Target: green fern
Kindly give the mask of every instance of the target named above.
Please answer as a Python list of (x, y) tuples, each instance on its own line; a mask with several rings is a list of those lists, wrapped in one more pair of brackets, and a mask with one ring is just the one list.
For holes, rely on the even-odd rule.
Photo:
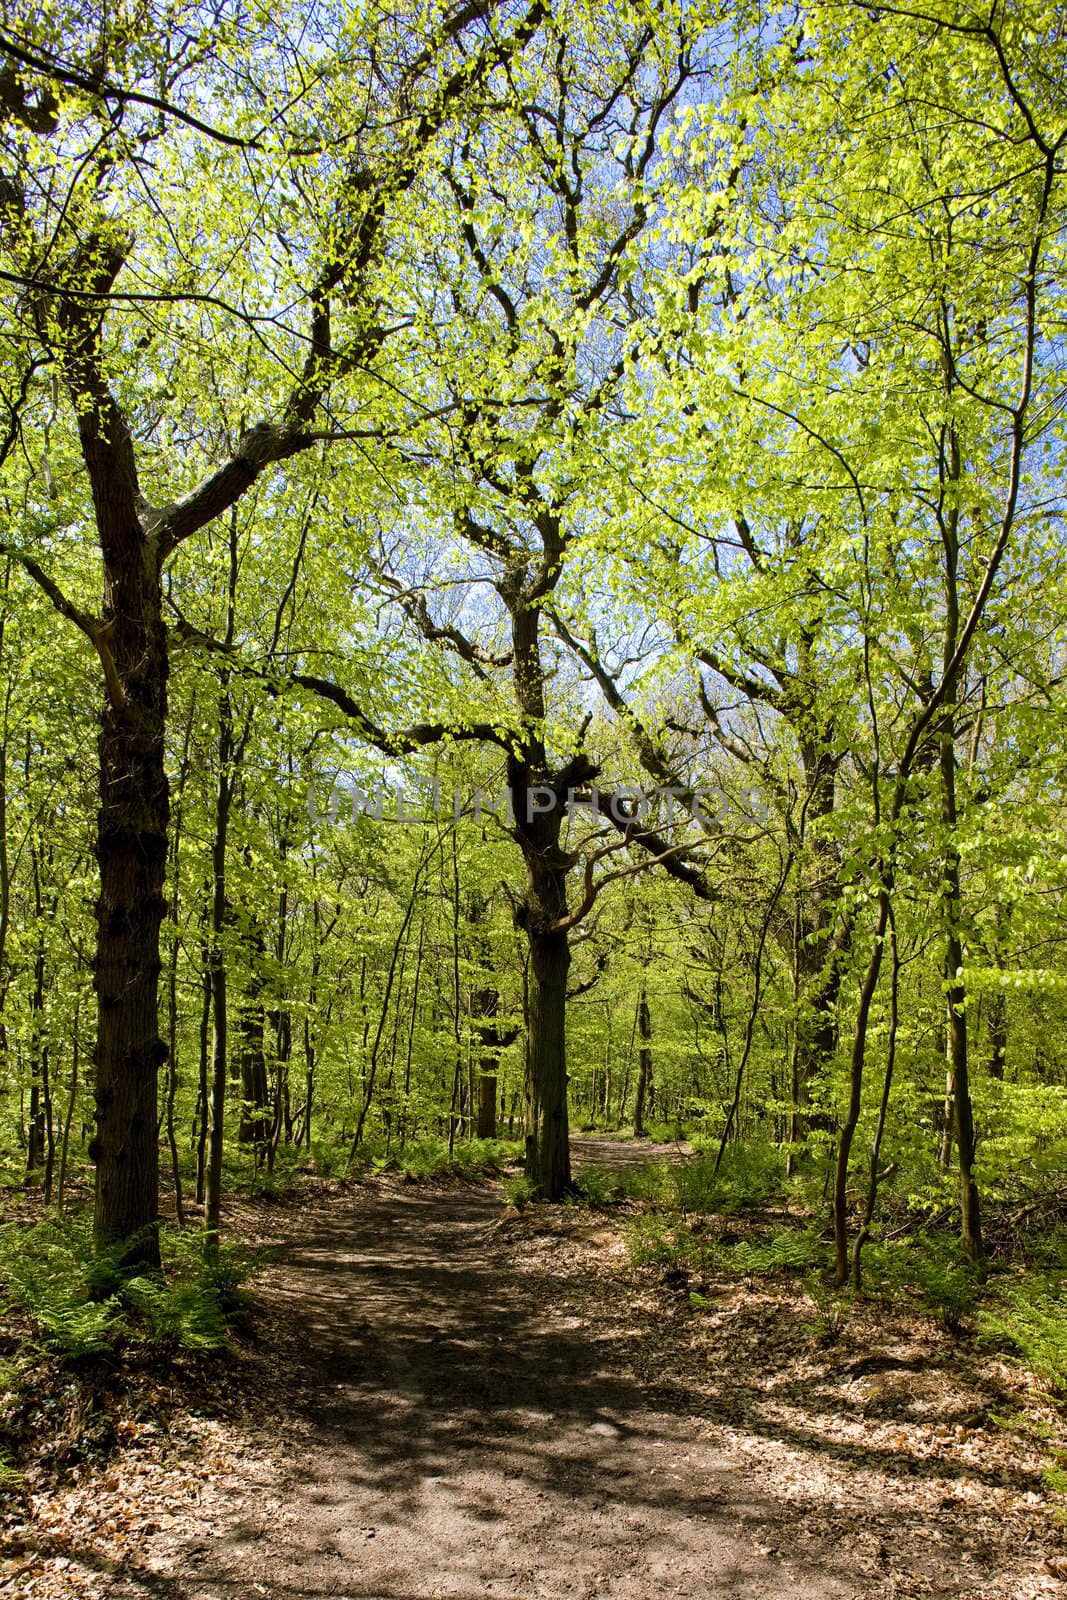
[(136, 1277), (124, 1285), (123, 1298), (143, 1321), (151, 1337), (158, 1339), (172, 1339), (187, 1350), (216, 1350), (225, 1344), (227, 1336), (227, 1320), (210, 1284), (180, 1279), (174, 1282), (148, 1277)]
[(87, 1229), (74, 1224), (44, 1223), (30, 1230), (6, 1226), (0, 1230), (0, 1275), (11, 1299), (24, 1308), (36, 1326), (42, 1341), (76, 1358), (96, 1354), (110, 1347), (120, 1330), (120, 1304), (114, 1295), (94, 1297), (90, 1284), (91, 1242)]
[(1032, 1276), (1017, 1285), (1000, 1289), (995, 1303), (980, 1314), (979, 1327), (983, 1333), (1010, 1341), (1018, 1350), (1025, 1364), (1057, 1394), (1067, 1394), (1067, 1278), (1058, 1274), (1043, 1278)]
[(532, 1181), (522, 1173), (504, 1179), (503, 1190), (505, 1201), (508, 1205), (521, 1210), (536, 1197), (536, 1188)]

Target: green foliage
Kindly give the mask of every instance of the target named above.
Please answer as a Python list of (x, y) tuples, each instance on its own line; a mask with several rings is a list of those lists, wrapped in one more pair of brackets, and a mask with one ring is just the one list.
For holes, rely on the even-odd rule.
[(618, 1174), (607, 1169), (593, 1165), (584, 1168), (575, 1176), (571, 1198), (572, 1203), (583, 1204), (596, 1207), (606, 1205), (621, 1194), (623, 1190)]
[(343, 1146), (320, 1139), (316, 1139), (311, 1142), (310, 1153), (316, 1174), (320, 1177), (328, 1179), (336, 1179), (344, 1176), (348, 1165), (348, 1152)]
[(520, 1173), (505, 1177), (503, 1184), (503, 1193), (506, 1204), (521, 1211), (536, 1199), (536, 1185), (524, 1174)]
[(122, 1298), (140, 1317), (150, 1339), (172, 1339), (182, 1347), (195, 1350), (217, 1349), (225, 1343), (227, 1328), (226, 1318), (219, 1302), (199, 1284), (187, 1280), (171, 1283), (162, 1278), (139, 1277), (128, 1280)]
[(872, 1277), (888, 1294), (917, 1289), (927, 1308), (935, 1314), (949, 1333), (958, 1334), (977, 1308), (981, 1294), (980, 1281), (955, 1240), (926, 1232), (909, 1239), (886, 1245), (875, 1244), (868, 1247), (864, 1258)]
[(428, 1180), (453, 1172), (476, 1176), (495, 1173), (519, 1156), (522, 1147), (518, 1143), (492, 1139), (457, 1142), (450, 1154), (447, 1139), (431, 1138), (409, 1146), (393, 1158), (397, 1167), (411, 1180)]
[(685, 1126), (680, 1120), (668, 1121), (658, 1121), (654, 1120), (646, 1122), (645, 1137), (653, 1143), (681, 1143), (687, 1139), (687, 1131)]
[(674, 1187), (679, 1208), (685, 1213), (699, 1214), (744, 1212), (764, 1205), (781, 1187), (784, 1176), (784, 1158), (771, 1144), (731, 1144), (725, 1151), (717, 1175), (715, 1171), (715, 1155), (709, 1149), (668, 1170)]
[(686, 1267), (698, 1264), (701, 1257), (698, 1242), (688, 1228), (653, 1214), (642, 1214), (628, 1221), (625, 1231), (630, 1257), (634, 1264), (641, 1266)]
[(118, 1295), (94, 1298), (93, 1276), (104, 1264), (94, 1257), (90, 1230), (86, 1224), (47, 1222), (30, 1229), (12, 1224), (0, 1226), (0, 1278), (10, 1301), (28, 1313), (44, 1342), (75, 1358), (96, 1354), (110, 1347), (125, 1330)]
[(745, 1240), (729, 1245), (715, 1243), (709, 1247), (707, 1259), (715, 1268), (733, 1276), (760, 1276), (782, 1271), (792, 1274), (804, 1272), (825, 1258), (826, 1249), (815, 1230), (786, 1229), (776, 1233), (768, 1239)]
[[(464, 22), (437, 35), (437, 8), (367, 8), (335, 56), (317, 24), (284, 60), (268, 20), (249, 42), (267, 52), (272, 138), (248, 160), (126, 97), (122, 130), (95, 98), (63, 100), (56, 129), (19, 126), (0, 335), (19, 405), (0, 473), (11, 524), (3, 595), (5, 911), (0, 946), (5, 1122), (0, 1187), (61, 1185), (25, 1139), (30, 1090), (52, 1096), (39, 1127), (70, 1132), (63, 1180), (84, 1184), (91, 1105), (94, 788), (83, 767), (101, 688), (64, 616), (100, 603), (92, 499), (71, 376), (54, 343), (106, 241), (137, 280), (166, 290), (167, 318), (136, 295), (100, 301), (110, 403), (130, 419), (141, 478), (162, 508), (203, 480), (258, 484), (229, 518), (208, 517), (165, 578), (174, 607), (265, 670), (233, 674), (226, 696), (242, 754), (221, 755), (217, 663), (189, 644), (161, 736), (175, 781), (164, 946), (174, 1069), (168, 1114), (179, 1176), (192, 1177), (205, 958), (217, 945), (234, 1023), (223, 1073), (255, 1056), (279, 1145), (269, 1171), (253, 1144), (226, 1144), (226, 1185), (269, 1200), (306, 1171), (343, 1178), (358, 1131), (361, 1161), (417, 1179), (500, 1171), (518, 1149), (504, 1141), (445, 1143), (440, 1128), (473, 1126), (486, 1044), (521, 1023), (529, 953), (515, 937), (523, 867), (508, 831), (445, 805), (433, 831), (307, 811), (326, 774), (471, 793), (525, 740), (591, 764), (611, 787), (674, 760), (723, 801), (725, 849), (698, 851), (707, 899), (662, 871), (614, 879), (576, 943), (566, 1065), (575, 1126), (633, 1125), (637, 994), (648, 1007), (656, 1140), (704, 1126), (695, 1158), (578, 1177), (579, 1203), (625, 1194), (671, 1214), (635, 1247), (724, 1272), (806, 1271), (820, 1250), (800, 1228), (716, 1246), (683, 1221), (767, 1207), (823, 1214), (875, 887), (892, 879), (902, 973), (877, 1217), (912, 1232), (957, 1206), (958, 1177), (943, 1143), (945, 924), (960, 927), (982, 1204), (1012, 1204), (1033, 1231), (1050, 1229), (1067, 1180), (1064, 738), (1063, 344), (1064, 170), (1034, 184), (1060, 128), (1063, 45), (1051, 8), (1026, 8), (989, 39), (875, 9), (812, 7), (802, 65), (725, 15), (714, 49), (624, 7), (606, 30), (591, 9), (547, 20), (485, 95), (472, 77), (400, 187), (375, 187), (407, 134), (370, 138), (365, 273), (337, 282), (350, 206), (343, 164), (300, 155), (320, 125), (342, 149), (364, 98), (360, 63), (399, 51), (395, 108), (383, 83), (378, 129), (437, 129), (418, 109), (474, 47)], [(89, 1355), (126, 1336), (215, 1341), (227, 1288), (189, 1262), (131, 1284), (77, 1234), (54, 1226), (0, 1244), (5, 1289), (56, 1348)], [(928, 1236), (867, 1252), (873, 1271), (959, 1328), (976, 1308), (977, 1286), (965, 1261)], [(278, 308), (314, 308), (339, 346), (300, 401), (294, 453), (223, 475), (224, 442), (293, 411), (291, 341), (309, 336)], [(956, 741), (959, 793), (947, 812), (937, 763), (918, 759), (895, 828), (885, 821), (909, 735), (957, 644), (960, 616), (972, 618), (943, 736)], [(262, 91), (199, 21), (182, 94), (259, 128)], [(851, 1226), (874, 1134), (889, 1024), (885, 971), (858, 1039), (870, 1046), (847, 1182)], [(522, 624), (553, 635), (527, 657), (538, 691), (517, 716), (514, 622), (504, 596), (524, 570), (542, 574)], [(348, 721), (264, 684), (333, 661), (359, 704)], [(223, 778), (240, 798), (220, 847), (229, 913), (212, 929), (210, 856)], [(808, 1062), (803, 1107), (791, 1105), (790, 1055), (820, 1019), (841, 1046)], [(1061, 1370), (1044, 1311), (999, 1307), (1050, 1374)], [(498, 1104), (518, 1106), (525, 1076), (521, 1034), (495, 1052)], [(167, 53), (145, 12), (130, 55), (153, 80)], [(522, 108), (558, 100), (558, 149)], [(53, 316), (26, 321), (25, 286), (39, 272)], [(447, 396), (463, 395), (469, 451), (457, 453)], [(446, 731), (440, 745), (395, 736), (409, 723)], [(376, 333), (354, 364), (341, 354), (355, 329)], [(561, 860), (591, 849), (570, 818)], [(945, 915), (946, 865), (959, 866), (959, 902)], [(419, 450), (386, 448), (418, 418)], [(960, 521), (949, 571), (943, 508)], [(283, 251), (244, 249), (251, 235), (288, 240)], [(714, 1164), (736, 1078), (730, 1145)], [(489, 749), (453, 732), (490, 729)], [(599, 705), (614, 658), (627, 666)], [(1051, 1269), (1061, 1242), (1031, 1253)], [(799, 1172), (784, 1183), (786, 1136)]]
[(252, 1268), (248, 1253), (225, 1245), (215, 1261), (205, 1257), (199, 1236), (162, 1233), (163, 1273), (126, 1276), (120, 1270), (118, 1253), (95, 1252), (88, 1221), (56, 1219), (27, 1228), (10, 1224), (0, 1225), (0, 1277), (9, 1302), (25, 1311), (42, 1343), (73, 1359), (100, 1354), (129, 1341), (163, 1341), (192, 1350), (217, 1349), (226, 1343), (227, 1329), (246, 1304), (240, 1288)]
[(1062, 1272), (1048, 1276), (1032, 1275), (1018, 1283), (998, 1287), (993, 1300), (979, 1315), (979, 1328), (986, 1335), (1007, 1340), (1018, 1350), (1026, 1366), (1045, 1382), (1054, 1394), (1061, 1397), (1067, 1394), (1067, 1277)]
[(779, 1272), (797, 1274), (806, 1272), (825, 1259), (825, 1247), (814, 1230), (786, 1229), (764, 1238), (725, 1241), (701, 1232), (682, 1219), (645, 1214), (630, 1221), (627, 1232), (631, 1259), (638, 1265), (657, 1265), (730, 1278), (770, 1275)]
[(814, 1314), (810, 1323), (812, 1334), (818, 1344), (828, 1347), (838, 1342), (844, 1329), (848, 1305), (848, 1297), (842, 1292), (831, 1287), (818, 1272), (812, 1272), (804, 1278), (804, 1288), (814, 1307)]

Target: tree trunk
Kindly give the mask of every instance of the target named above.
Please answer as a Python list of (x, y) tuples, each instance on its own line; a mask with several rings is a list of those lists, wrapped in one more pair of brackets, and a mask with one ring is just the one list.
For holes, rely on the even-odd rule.
[(169, 794), (163, 755), (169, 664), (162, 609), (161, 546), (158, 534), (146, 531), (132, 438), (126, 419), (107, 386), (101, 348), (102, 307), (124, 260), (124, 249), (111, 238), (90, 235), (79, 255), (86, 286), (101, 297), (58, 299), (64, 378), (76, 414), (81, 450), (91, 490), (104, 574), (103, 604), (99, 621), (77, 617), (99, 654), (105, 687), (99, 742), (99, 805), (95, 851), (99, 874), (94, 981), (98, 1005), (95, 1081), (96, 1130), (88, 1151), (96, 1166), (95, 1233), (102, 1247), (126, 1240), (125, 1260), (158, 1265), (158, 1186), (157, 1079), (167, 1052), (159, 1031), (160, 928), (165, 911), (164, 886), (168, 848)]
[(989, 1066), (990, 1076), (1000, 1081), (1004, 1078), (1007, 1055), (1008, 1031), (1006, 999), (1003, 990), (997, 989), (990, 999), (987, 1026), (987, 1031), (990, 1051)]
[(841, 905), (839, 866), (833, 847), (818, 830), (835, 812), (838, 758), (826, 752), (831, 734), (825, 728), (818, 739), (801, 737), (801, 751), (807, 791), (803, 833), (813, 833), (812, 849), (813, 879), (806, 885), (798, 874), (796, 915), (794, 925), (797, 996), (797, 1008), (791, 1065), (791, 1095), (790, 1144), (802, 1143), (810, 1126), (827, 1126), (825, 1117), (812, 1117), (810, 1109), (812, 1089), (825, 1081), (837, 1050), (839, 1030), (837, 1010), (842, 974), (842, 950), (834, 947), (833, 936)]
[(850, 1062), (848, 1107), (840, 1134), (835, 1163), (832, 1211), (835, 1252), (835, 1286), (841, 1287), (848, 1281), (850, 1266), (849, 1257), (847, 1186), (851, 1148), (861, 1112), (868, 1025), (883, 961), (885, 937), (891, 911), (892, 874), (887, 871), (878, 902), (879, 910), (872, 948), (859, 996)]
[(639, 1049), (639, 1071), (636, 1095), (633, 1132), (635, 1137), (643, 1137), (646, 1130), (644, 1120), (647, 1099), (652, 1080), (651, 1024), (646, 991), (641, 987), (637, 1007), (637, 1029), (641, 1042)]
[(104, 713), (99, 743), (100, 795), (96, 850), (100, 878), (95, 975), (99, 1017), (95, 1081), (96, 1133), (89, 1152), (96, 1165), (95, 1228), (100, 1245), (129, 1240), (128, 1259), (158, 1264), (158, 1161), (157, 1116), (158, 1072), (168, 1053), (159, 1033), (160, 928), (165, 912), (164, 886), (168, 844), (169, 796), (164, 756), (168, 663), (158, 567), (147, 551), (132, 505), (128, 543), (104, 544), (106, 577), (104, 611), (117, 678)]
[(477, 1138), (482, 1139), (495, 1139), (497, 1135), (497, 1113), (496, 1109), (497, 1077), (495, 1073), (486, 1072), (483, 1067), (479, 1077), (478, 1113), (477, 1118)]
[(228, 830), (233, 798), (233, 790), (230, 764), (233, 751), (231, 702), (225, 673), (219, 697), (218, 767), (212, 857), (211, 929), (208, 962), (212, 1016), (210, 1066), (208, 1090), (209, 1125), (205, 1182), (205, 1232), (209, 1254), (217, 1253), (219, 1237), (229, 1039), (227, 972), (223, 938), (228, 912), (226, 886)]
[(565, 1020), (567, 981), (571, 958), (567, 934), (530, 930), (529, 1074), (531, 1090), (526, 1146), (526, 1173), (542, 1197), (550, 1201), (558, 1202), (571, 1187), (567, 1088)]
[(942, 735), (940, 749), (942, 816), (947, 835), (943, 867), (948, 1050), (953, 1102), (953, 1123), (960, 1170), (961, 1237), (968, 1260), (981, 1269), (984, 1260), (979, 1197), (974, 1175), (975, 1133), (969, 1078), (969, 1059), (965, 988), (962, 976), (963, 953), (960, 920), (962, 915), (959, 854), (956, 843), (956, 760), (952, 729)]
[(207, 1161), (207, 1147), (210, 1112), (210, 1069), (211, 1035), (212, 980), (210, 945), (201, 947), (201, 1003), (198, 1031), (198, 1090), (194, 1124), (196, 1139), (196, 1204), (205, 1204)]
[(158, 1200), (157, 1079), (167, 1049), (159, 1035), (158, 991), (169, 803), (163, 753), (167, 666), (158, 606), (150, 627), (140, 628), (128, 617), (117, 624), (116, 635), (124, 633), (122, 657), (141, 664), (127, 672), (126, 704), (117, 716), (106, 715), (100, 739), (101, 794), (96, 853), (100, 875), (95, 976), (99, 1015), (95, 1083), (96, 1131), (89, 1152), (96, 1165), (95, 1227), (100, 1245), (130, 1240), (130, 1258), (158, 1264)]
[(240, 1045), (239, 1060), (241, 1107), (237, 1139), (242, 1146), (251, 1146), (258, 1158), (266, 1143), (270, 1129), (269, 1103), (270, 1099), (265, 1042), (265, 1013), (259, 991), (258, 979), (240, 1009), (239, 1025)]

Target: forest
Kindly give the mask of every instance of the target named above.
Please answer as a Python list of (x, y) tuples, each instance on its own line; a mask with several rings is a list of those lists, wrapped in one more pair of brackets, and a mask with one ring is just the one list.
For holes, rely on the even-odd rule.
[[(1050, 0), (666, 0), (57, 0), (0, 0), (0, 1488), (15, 1509), (9, 1582), (31, 1595), (221, 1595), (223, 1581), (59, 1568), (27, 1505), (92, 1483), (147, 1414), (146, 1375), (235, 1428), (232, 1395), (293, 1371), (350, 1370), (357, 1318), (406, 1349), (402, 1297), (462, 1367), (464, 1337), (515, 1344), (512, 1378), (446, 1392), (457, 1416), (502, 1416), (519, 1362), (525, 1399), (606, 1452), (630, 1401), (566, 1402), (542, 1318), (588, 1296), (593, 1320), (659, 1295), (658, 1317), (712, 1339), (726, 1294), (756, 1295), (833, 1366), (852, 1337), (863, 1358), (968, 1379), (978, 1476), (1010, 1436), (1033, 1524), (1023, 1536), (992, 1503), (986, 1578), (964, 1584), (949, 1538), (938, 1567), (870, 1577), (857, 1554), (758, 1581), (740, 1553), (720, 1587), (653, 1567), (538, 1566), (543, 1530), (514, 1569), (417, 1549), (470, 1550), (457, 1507), (417, 1537), (397, 1524), (337, 1582), (238, 1564), (227, 1595), (486, 1595), (563, 1596), (968, 1594), (1030, 1600), (1067, 1576), (1067, 911), (1066, 21)], [(310, 1460), (363, 1451), (380, 1495), (425, 1446), (375, 1410), (388, 1386), (442, 1386), (441, 1357), (384, 1355), (388, 1384), (361, 1345), (363, 1400), (307, 1444)], [(348, 1217), (358, 1270), (330, 1329), (323, 1251), (344, 1257)], [(428, 1252), (456, 1278), (471, 1324), (412, 1265)], [(735, 1329), (715, 1359), (777, 1369)], [(667, 1500), (648, 1539), (685, 1552)], [(787, 1559), (783, 1532), (761, 1544), (763, 1567)]]

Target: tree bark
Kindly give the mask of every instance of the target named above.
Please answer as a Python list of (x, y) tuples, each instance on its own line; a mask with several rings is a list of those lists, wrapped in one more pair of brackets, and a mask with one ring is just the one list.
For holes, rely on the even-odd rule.
[(639, 1069), (635, 1103), (633, 1132), (635, 1137), (643, 1137), (646, 1130), (644, 1120), (648, 1092), (652, 1079), (651, 1022), (646, 991), (642, 985), (637, 1004), (637, 1029), (641, 1042), (639, 1049)]
[(565, 1029), (567, 979), (571, 958), (567, 934), (530, 930), (529, 1070), (532, 1095), (526, 1141), (526, 1173), (545, 1200), (559, 1202), (571, 1187)]
[(940, 738), (940, 765), (942, 796), (942, 817), (947, 835), (943, 866), (943, 896), (945, 927), (945, 969), (949, 1063), (952, 1083), (953, 1123), (960, 1170), (961, 1235), (965, 1253), (972, 1264), (981, 1269), (984, 1259), (979, 1197), (974, 1172), (976, 1140), (969, 1077), (969, 1057), (965, 986), (962, 975), (963, 953), (960, 920), (962, 914), (959, 853), (956, 843), (956, 760), (954, 735), (950, 727)]

